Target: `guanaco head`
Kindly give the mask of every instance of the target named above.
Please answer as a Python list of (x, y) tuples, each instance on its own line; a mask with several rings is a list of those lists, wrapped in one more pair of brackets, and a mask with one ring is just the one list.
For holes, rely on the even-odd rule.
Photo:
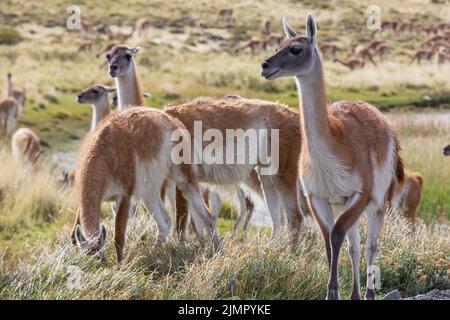
[(134, 63), (134, 57), (139, 51), (141, 47), (128, 47), (124, 45), (117, 45), (112, 48), (106, 55), (107, 60), (109, 64), (109, 71), (110, 76), (114, 78), (117, 77), (122, 76), (128, 73), (133, 71)]
[(98, 84), (89, 87), (82, 91), (77, 97), (77, 102), (83, 104), (92, 104), (96, 105), (102, 100), (106, 98), (107, 100), (108, 93), (116, 91), (116, 88)]
[(306, 76), (311, 72), (316, 62), (319, 57), (316, 48), (316, 24), (313, 16), (309, 14), (306, 21), (306, 36), (299, 36), (289, 25), (286, 19), (283, 17), (283, 26), (287, 39), (282, 42), (275, 54), (263, 62), (261, 66), (262, 67), (261, 76), (269, 80), (275, 79), (280, 77), (295, 76)]
[(450, 144), (446, 146), (443, 150), (443, 154), (446, 156), (450, 156)]
[(75, 238), (77, 245), (84, 254), (91, 255), (99, 254), (102, 261), (104, 258), (103, 252), (103, 248), (106, 242), (106, 237), (107, 233), (105, 225), (101, 225), (100, 231), (100, 235), (91, 239), (88, 239), (84, 236), (80, 225), (77, 225), (75, 229)]

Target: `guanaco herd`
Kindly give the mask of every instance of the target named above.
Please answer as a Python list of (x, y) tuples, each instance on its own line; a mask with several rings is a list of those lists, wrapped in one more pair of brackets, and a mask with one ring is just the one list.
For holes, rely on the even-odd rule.
[[(137, 75), (136, 57), (140, 48), (116, 44), (105, 50), (109, 76), (115, 80), (116, 88), (99, 84), (88, 87), (77, 96), (77, 102), (93, 106), (91, 129), (81, 145), (75, 171), (64, 174), (63, 180), (75, 184), (78, 209), (71, 239), (83, 252), (102, 256), (106, 240), (106, 228), (100, 222), (100, 207), (103, 201), (114, 201), (115, 222), (114, 241), (118, 262), (123, 261), (127, 224), (132, 211), (141, 203), (156, 222), (158, 229), (158, 243), (164, 243), (170, 235), (171, 220), (162, 201), (170, 192), (176, 217), (176, 234), (185, 241), (186, 232), (190, 227), (201, 241), (207, 232), (217, 250), (223, 250), (215, 226), (221, 201), (211, 190), (199, 187), (199, 183), (211, 185), (236, 185), (244, 214), (239, 215), (236, 227), (243, 222), (247, 228), (256, 199), (262, 199), (272, 219), (272, 237), (287, 224), (293, 246), (298, 239), (304, 216), (313, 214), (324, 238), (329, 268), (327, 299), (339, 299), (338, 262), (342, 242), (347, 238), (353, 273), (352, 299), (360, 299), (360, 248), (359, 221), (364, 213), (368, 226), (365, 256), (369, 280), (377, 251), (377, 242), (387, 207), (402, 212), (411, 222), (415, 222), (423, 181), (422, 176), (405, 168), (401, 157), (398, 135), (382, 113), (370, 104), (360, 101), (338, 101), (328, 106), (322, 64), (316, 43), (317, 31), (314, 17), (310, 13), (306, 20), (306, 35), (298, 35), (284, 18), (282, 25), (287, 39), (280, 42), (277, 52), (261, 64), (261, 76), (268, 80), (284, 77), (294, 77), (301, 101), (300, 112), (278, 103), (229, 95), (219, 98), (198, 98), (186, 103), (166, 107), (162, 110), (145, 107), (144, 94)], [(170, 139), (174, 130), (180, 130), (182, 137), (194, 136), (194, 121), (202, 121), (203, 129), (215, 128), (223, 133), (228, 129), (279, 129), (279, 171), (270, 175), (261, 175), (262, 163), (250, 164), (177, 164), (170, 158), (174, 142)], [(8, 97), (0, 102), (1, 127), (7, 136), (15, 130), (17, 117), (24, 112), (25, 93), (13, 87), (12, 76), (8, 73)], [(16, 160), (36, 167), (40, 152), (39, 137), (28, 128), (21, 128), (12, 135), (12, 150)], [(117, 91), (117, 111), (112, 111), (108, 94)], [(375, 294), (372, 284), (368, 279), (365, 298), (374, 300)], [(380, 41), (357, 51), (363, 56), (366, 49), (378, 48), (385, 43)], [(322, 44), (319, 49), (333, 55), (338, 48)], [(270, 23), (263, 25), (267, 35), (271, 34)], [(450, 145), (444, 148), (444, 155), (450, 156)], [(140, 30), (147, 25), (142, 20)]]

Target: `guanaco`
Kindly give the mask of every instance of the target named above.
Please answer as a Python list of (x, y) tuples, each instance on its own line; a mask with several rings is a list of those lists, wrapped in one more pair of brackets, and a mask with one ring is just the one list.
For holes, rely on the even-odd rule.
[(38, 137), (31, 129), (27, 128), (19, 128), (13, 135), (11, 140), (11, 144), (13, 157), (16, 161), (25, 166), (30, 166), (33, 168), (37, 168), (40, 156), (40, 141)]
[(13, 97), (18, 103), (19, 108), (18, 111), (18, 115), (23, 115), (24, 111), (25, 101), (26, 103), (26, 98), (25, 91), (14, 88), (12, 81), (12, 74), (8, 72), (7, 77), (7, 89), (8, 95), (9, 97)]
[(193, 211), (204, 224), (213, 240), (215, 248), (219, 249), (220, 241), (207, 208), (204, 203), (191, 165), (185, 164), (175, 165), (171, 159), (172, 142), (170, 137), (175, 130), (185, 137), (186, 133), (184, 126), (178, 121), (159, 110), (141, 107), (136, 107), (113, 113), (101, 123), (93, 133), (88, 136), (81, 149), (75, 172), (76, 194), (78, 205), (76, 221), (72, 234), (74, 242), (87, 254), (98, 254), (103, 257), (103, 248), (106, 242), (106, 228), (100, 224), (100, 206), (103, 201), (115, 198), (117, 211), (116, 216), (114, 241), (118, 263), (123, 260), (123, 251), (131, 198), (142, 201), (157, 223), (158, 229), (158, 243), (166, 242), (170, 229), (170, 219), (161, 201), (160, 192), (163, 181), (167, 178), (174, 181), (184, 197), (192, 207)]
[(363, 68), (365, 64), (364, 60), (355, 58), (350, 59), (346, 61), (337, 58), (333, 61), (336, 62), (337, 62), (347, 67), (351, 70), (361, 69)]
[[(283, 42), (275, 54), (263, 62), (261, 75), (268, 80), (291, 76), (295, 77), (301, 99), (300, 113), (302, 134), (303, 139), (299, 166), (301, 182), (311, 210), (321, 229), (325, 243), (330, 270), (327, 291), (327, 299), (339, 299), (338, 263), (340, 250), (346, 236), (349, 243), (349, 253), (352, 264), (353, 280), (352, 299), (360, 299), (360, 281), (359, 277), (360, 241), (358, 223), (364, 211), (368, 222), (368, 231), (366, 247), (367, 273), (370, 280), (376, 254), (377, 240), (382, 226), (384, 213), (387, 205), (391, 200), (393, 186), (397, 182), (402, 183), (404, 174), (403, 164), (399, 155), (399, 145), (397, 134), (380, 111), (370, 104), (360, 101), (338, 101), (328, 107), (322, 64), (316, 45), (316, 24), (313, 16), (309, 14), (306, 21), (306, 36), (299, 36), (283, 18), (283, 27), (288, 39)], [(374, 284), (368, 281), (365, 295), (367, 299), (375, 299)]]

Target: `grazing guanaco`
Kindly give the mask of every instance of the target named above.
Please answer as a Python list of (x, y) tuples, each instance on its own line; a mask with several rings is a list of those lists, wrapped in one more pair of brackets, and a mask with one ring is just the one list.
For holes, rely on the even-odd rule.
[(423, 60), (427, 61), (431, 61), (435, 53), (433, 50), (418, 50), (412, 57), (410, 61), (410, 65), (411, 64), (415, 61), (420, 65), (421, 61)]
[(102, 249), (106, 241), (106, 227), (100, 225), (100, 206), (102, 202), (112, 198), (116, 200), (115, 246), (118, 262), (122, 261), (126, 230), (129, 213), (131, 198), (142, 201), (157, 223), (159, 243), (165, 242), (170, 232), (170, 219), (161, 201), (160, 192), (164, 179), (173, 180), (198, 217), (206, 227), (213, 240), (215, 248), (219, 248), (220, 242), (209, 213), (204, 203), (191, 165), (185, 164), (176, 165), (171, 159), (172, 144), (171, 135), (175, 129), (182, 135), (186, 135), (182, 124), (163, 112), (152, 108), (137, 107), (113, 113), (88, 137), (82, 147), (75, 172), (76, 194), (78, 206), (76, 223), (73, 232), (73, 237), (77, 245), (86, 253), (103, 255)]
[(360, 57), (365, 61), (366, 59), (376, 66), (376, 64), (373, 58), (369, 48), (364, 46), (365, 45), (359, 45), (355, 47), (354, 51), (355, 55)]
[(339, 47), (333, 44), (329, 43), (322, 43), (318, 45), (319, 49), (322, 53), (324, 57), (328, 57), (329, 59), (334, 60), (336, 57), (336, 52), (340, 50)]
[(37, 167), (40, 155), (40, 141), (38, 137), (31, 129), (27, 128), (19, 128), (13, 135), (11, 140), (11, 144), (13, 157), (16, 161), (25, 166)]
[(323, 234), (330, 270), (327, 294), (327, 299), (339, 299), (338, 263), (340, 250), (346, 236), (349, 243), (349, 253), (352, 264), (353, 280), (352, 299), (360, 299), (360, 281), (359, 277), (360, 241), (358, 226), (362, 213), (366, 214), (368, 225), (366, 251), (368, 280), (365, 298), (374, 300), (375, 294), (371, 272), (376, 255), (377, 241), (382, 225), (386, 204), (390, 202), (394, 183), (403, 181), (404, 169), (399, 153), (399, 145), (397, 134), (380, 111), (370, 104), (360, 101), (339, 101), (327, 106), (327, 100), (322, 63), (316, 47), (316, 24), (313, 16), (309, 14), (306, 21), (306, 36), (299, 36), (283, 18), (283, 27), (288, 38), (283, 42), (275, 54), (263, 62), (261, 75), (268, 80), (291, 76), (295, 77), (301, 99), (300, 113), (302, 134), (303, 139), (299, 166), (301, 182), (310, 206)]
[(397, 27), (398, 23), (399, 22), (393, 21), (383, 21), (381, 24), (381, 29), (384, 30), (390, 30), (395, 31)]
[(0, 135), (10, 135), (15, 130), (17, 122), (17, 118), (19, 107), (17, 100), (12, 97), (8, 97), (0, 101)]
[[(297, 201), (296, 177), (301, 138), (298, 117), (298, 113), (283, 105), (275, 103), (253, 99), (247, 99), (234, 95), (229, 95), (220, 99), (204, 98), (199, 98), (187, 103), (180, 105), (165, 107), (164, 112), (177, 119), (183, 123), (193, 137), (196, 121), (200, 121), (202, 125), (202, 134), (210, 128), (218, 129), (225, 137), (227, 130), (246, 130), (255, 128), (279, 131), (279, 146), (278, 151), (280, 167), (275, 174), (260, 175), (257, 183), (252, 177), (256, 167), (261, 168), (261, 164), (257, 163), (243, 164), (208, 164), (203, 162), (193, 166), (197, 179), (201, 182), (222, 185), (233, 185), (246, 184), (250, 190), (263, 197), (273, 223), (273, 235), (281, 229), (281, 218), (280, 207), (286, 211), (293, 242), (297, 239), (302, 220), (302, 216)], [(110, 66), (109, 74), (116, 78), (117, 88), (119, 95), (119, 105), (135, 105), (141, 94), (140, 86), (137, 78), (134, 57), (140, 48), (131, 48), (122, 45), (113, 48), (107, 55)], [(178, 191), (176, 196), (177, 210), (177, 230), (180, 234), (184, 227), (186, 208), (183, 198)], [(249, 145), (245, 144), (245, 152), (248, 153)], [(117, 77), (121, 77), (127, 81), (117, 81)]]
[(361, 59), (353, 58), (346, 61), (337, 58), (333, 60), (335, 61), (333, 62), (337, 62), (347, 67), (351, 70), (361, 69), (364, 67), (365, 63), (365, 61)]
[(405, 170), (404, 180), (400, 182), (396, 182), (395, 184), (391, 206), (394, 211), (397, 211), (404, 215), (410, 222), (414, 224), (417, 219), (417, 209), (420, 202), (423, 183), (423, 178), (421, 174), (416, 172)]
[(385, 40), (372, 40), (367, 46), (368, 49), (371, 50), (376, 50), (381, 44), (385, 44)]
[(266, 51), (267, 47), (267, 44), (265, 40), (256, 37), (252, 37), (251, 39), (246, 41), (243, 43), (236, 49), (236, 53), (238, 53), (248, 48), (250, 49), (252, 56), (254, 56), (256, 52), (257, 48), (261, 48), (262, 50)]
[(380, 59), (380, 61), (384, 61), (384, 60), (386, 56), (389, 52), (391, 48), (391, 47), (386, 44), (383, 43), (376, 47), (374, 54), (375, 55), (379, 55)]
[(7, 89), (8, 95), (9, 97), (13, 97), (18, 103), (19, 108), (18, 111), (18, 115), (23, 115), (26, 98), (25, 92), (23, 90), (15, 89), (12, 82), (12, 74), (8, 72), (7, 77)]

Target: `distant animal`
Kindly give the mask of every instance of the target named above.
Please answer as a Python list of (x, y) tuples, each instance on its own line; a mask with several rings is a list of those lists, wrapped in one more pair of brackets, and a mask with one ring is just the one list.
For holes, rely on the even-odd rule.
[(248, 48), (249, 48), (252, 55), (253, 56), (255, 55), (258, 48), (261, 48), (265, 52), (267, 48), (267, 44), (265, 40), (256, 37), (252, 37), (251, 39), (244, 42), (236, 49), (236, 53), (238, 53)]
[(364, 60), (355, 58), (350, 59), (346, 61), (337, 58), (333, 61), (336, 62), (337, 62), (347, 67), (351, 70), (361, 69), (363, 68), (365, 64)]
[(141, 37), (145, 35), (149, 28), (151, 24), (149, 20), (145, 18), (139, 18), (136, 22), (134, 28), (134, 32), (136, 32), (139, 37)]
[(57, 180), (57, 183), (60, 188), (64, 188), (71, 187), (74, 185), (75, 177), (75, 170), (70, 171), (63, 170)]
[(408, 22), (402, 22), (398, 24), (395, 29), (396, 33), (411, 32), (412, 32), (413, 28), (413, 27), (412, 23)]
[(267, 19), (263, 20), (261, 27), (262, 28), (262, 32), (264, 35), (268, 35), (272, 33), (271, 20)]
[(423, 184), (423, 178), (421, 174), (416, 172), (405, 170), (404, 180), (400, 182), (395, 183), (392, 201), (392, 209), (399, 212), (412, 223), (415, 223), (417, 219), (417, 209), (419, 205), (421, 199), (421, 195)]
[(236, 20), (234, 16), (233, 15), (233, 9), (220, 9), (217, 15), (217, 22), (222, 25), (223, 25), (228, 28), (233, 27), (236, 25)]
[(364, 60), (366, 61), (367, 60), (369, 61), (376, 66), (376, 62), (374, 61), (371, 53), (369, 48), (364, 46), (365, 45), (357, 45), (354, 50), (355, 55), (360, 57)]
[(16, 161), (22, 165), (26, 166), (37, 167), (40, 155), (40, 141), (38, 137), (31, 129), (27, 128), (19, 128), (13, 135), (11, 140), (11, 144), (13, 157)]
[(19, 108), (19, 104), (16, 99), (12, 97), (8, 97), (0, 101), (0, 135), (9, 135), (13, 133), (16, 127), (17, 121), (17, 117)]
[(450, 53), (449, 48), (445, 47), (447, 48), (441, 48), (437, 50), (438, 64), (440, 65), (445, 63), (450, 62)]
[(395, 31), (397, 28), (398, 22), (394, 21), (383, 21), (381, 24), (381, 29), (384, 30), (390, 30)]
[(7, 89), (8, 95), (9, 97), (13, 97), (18, 103), (19, 107), (18, 111), (18, 115), (23, 115), (24, 111), (25, 101), (26, 103), (26, 98), (25, 91), (14, 88), (12, 81), (12, 73), (8, 73), (7, 76)]
[(385, 44), (385, 40), (372, 40), (367, 46), (368, 49), (373, 51), (377, 49), (381, 44)]
[(386, 44), (383, 43), (378, 46), (377, 47), (374, 53), (374, 55), (379, 55), (381, 61), (385, 61), (384, 60), (386, 56), (389, 52), (391, 48), (391, 47)]
[(431, 44), (432, 46), (432, 44), (437, 42), (446, 41), (446, 39), (447, 37), (443, 35), (437, 35), (428, 39), (422, 43), (422, 46), (427, 46)]
[(78, 52), (90, 52), (92, 48), (92, 43), (90, 42), (87, 42), (80, 44), (77, 49)]
[(271, 46), (279, 46), (282, 41), (284, 38), (281, 34), (277, 33), (270, 33), (266, 38), (264, 41), (263, 48), (265, 51), (264, 47)]
[(435, 27), (434, 29), (437, 31), (441, 31), (444, 32), (450, 29), (450, 23), (446, 21), (445, 21), (438, 23)]
[(448, 145), (444, 148), (443, 149), (443, 154), (446, 156), (450, 156), (450, 144)]
[(430, 50), (418, 50), (412, 57), (410, 61), (410, 65), (411, 64), (415, 61), (420, 65), (421, 61), (423, 60), (427, 61), (431, 61), (435, 53), (434, 51)]
[(337, 51), (339, 51), (340, 50), (338, 46), (334, 44), (328, 43), (320, 43), (318, 47), (319, 49), (322, 53), (324, 57), (328, 57), (330, 59), (334, 60), (336, 56)]

